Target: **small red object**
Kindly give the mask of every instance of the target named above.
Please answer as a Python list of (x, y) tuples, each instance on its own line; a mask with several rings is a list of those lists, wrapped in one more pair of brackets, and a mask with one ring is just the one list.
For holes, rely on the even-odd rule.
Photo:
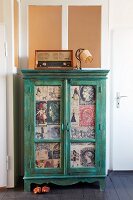
[(41, 193), (41, 187), (38, 187), (38, 186), (33, 189), (34, 194)]
[(42, 193), (49, 192), (50, 190), (50, 188), (46, 186), (43, 186), (42, 189)]

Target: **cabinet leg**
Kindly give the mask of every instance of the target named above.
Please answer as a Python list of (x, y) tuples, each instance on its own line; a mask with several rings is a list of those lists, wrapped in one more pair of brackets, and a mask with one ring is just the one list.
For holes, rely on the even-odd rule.
[(30, 192), (31, 190), (31, 185), (30, 181), (26, 180), (24, 180), (24, 192)]
[(105, 189), (105, 179), (100, 179), (99, 182), (100, 187), (100, 191), (104, 191)]

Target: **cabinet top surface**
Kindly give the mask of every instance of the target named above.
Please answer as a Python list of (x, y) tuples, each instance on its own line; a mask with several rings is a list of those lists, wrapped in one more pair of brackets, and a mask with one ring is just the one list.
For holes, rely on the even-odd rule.
[(78, 75), (87, 76), (101, 76), (106, 77), (109, 71), (110, 70), (104, 69), (90, 69), (74, 70), (76, 69), (72, 70), (39, 70), (25, 69), (21, 69), (20, 71), (23, 75), (24, 78), (28, 76), (28, 77), (39, 76), (45, 76), (43, 75), (48, 76), (80, 76)]

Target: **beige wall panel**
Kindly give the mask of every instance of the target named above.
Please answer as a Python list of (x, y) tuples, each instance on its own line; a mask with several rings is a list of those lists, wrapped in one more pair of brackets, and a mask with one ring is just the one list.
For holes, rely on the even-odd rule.
[[(82, 63), (82, 67), (91, 68), (96, 68), (101, 67), (101, 7), (99, 6), (70, 6), (69, 9), (69, 49), (73, 49), (74, 50), (74, 54), (75, 56), (75, 51), (79, 48), (84, 48), (89, 50), (93, 56), (93, 60), (91, 63), (85, 64), (87, 63)], [(75, 66), (78, 61), (74, 56), (74, 64)]]
[(14, 58), (15, 66), (18, 67), (19, 63), (18, 65), (19, 61), (19, 9), (18, 5), (19, 7), (17, 0), (14, 0)]
[(62, 20), (61, 12), (62, 14), (61, 7), (62, 6), (29, 6), (29, 68), (34, 68), (35, 62), (35, 50), (48, 50), (52, 49), (53, 50), (55, 49), (60, 50), (61, 48), (61, 26)]

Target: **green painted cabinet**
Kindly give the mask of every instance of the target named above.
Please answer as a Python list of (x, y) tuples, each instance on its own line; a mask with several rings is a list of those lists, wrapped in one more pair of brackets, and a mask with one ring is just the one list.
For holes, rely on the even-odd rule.
[(24, 182), (24, 191), (31, 191), (31, 183), (41, 184), (46, 183), (52, 183), (62, 185), (68, 185), (80, 182), (92, 182), (99, 181), (101, 190), (104, 190), (105, 172), (106, 137), (106, 77), (108, 73), (108, 70), (72, 70), (68, 71), (58, 70), (28, 70), (24, 69), (22, 70), (24, 81), (24, 158), (25, 162), (24, 167), (25, 167)]

